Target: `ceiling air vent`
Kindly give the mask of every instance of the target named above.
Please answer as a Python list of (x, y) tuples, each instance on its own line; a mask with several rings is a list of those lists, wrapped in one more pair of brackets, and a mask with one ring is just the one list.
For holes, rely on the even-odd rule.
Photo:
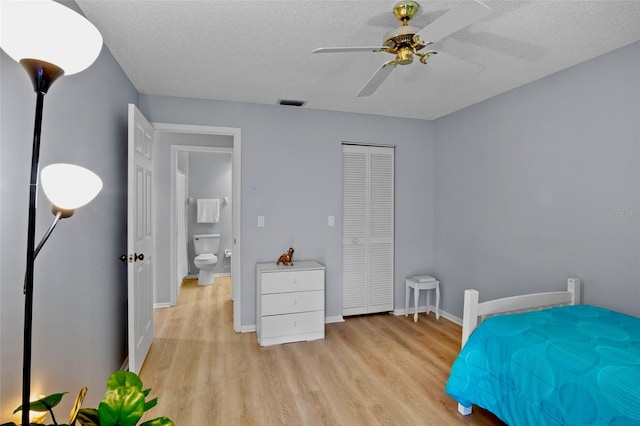
[(295, 100), (283, 99), (279, 99), (277, 103), (278, 105), (291, 106), (299, 107), (303, 106), (306, 102), (307, 101)]

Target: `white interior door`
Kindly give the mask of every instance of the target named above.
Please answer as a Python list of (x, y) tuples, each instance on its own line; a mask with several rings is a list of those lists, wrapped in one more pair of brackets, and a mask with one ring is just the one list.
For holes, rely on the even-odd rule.
[(393, 310), (394, 230), (394, 149), (390, 147), (380, 147), (344, 144), (343, 149), (343, 297), (342, 312), (344, 316), (387, 311)]
[(367, 153), (365, 147), (347, 145), (343, 145), (343, 290), (342, 314), (346, 316), (368, 313), (368, 257), (367, 253), (368, 241), (367, 231), (368, 227), (369, 182), (368, 178)]
[(153, 128), (134, 104), (128, 105), (128, 214), (127, 237), (128, 263), (128, 351), (129, 370), (135, 373), (139, 373), (153, 340), (153, 272), (152, 261), (153, 241), (151, 217)]
[(394, 310), (393, 302), (394, 282), (393, 276), (394, 268), (394, 149), (387, 147), (369, 147), (369, 218), (368, 222), (369, 286), (368, 312), (382, 312)]

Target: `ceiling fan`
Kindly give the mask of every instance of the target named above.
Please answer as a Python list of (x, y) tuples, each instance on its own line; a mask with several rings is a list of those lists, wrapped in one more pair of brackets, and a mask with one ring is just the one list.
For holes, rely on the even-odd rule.
[(489, 7), (477, 0), (468, 0), (458, 6), (422, 29), (408, 25), (409, 21), (417, 12), (420, 6), (416, 1), (401, 1), (394, 6), (393, 13), (403, 24), (386, 34), (381, 46), (317, 48), (313, 53), (359, 52), (359, 51), (382, 52), (393, 54), (396, 58), (383, 64), (364, 86), (357, 95), (359, 97), (368, 96), (374, 93), (381, 84), (398, 65), (406, 65), (413, 62), (414, 57), (418, 57), (422, 64), (426, 64), (430, 56), (439, 54), (439, 51), (429, 50), (421, 52), (424, 48), (456, 32), (489, 15), (492, 11)]

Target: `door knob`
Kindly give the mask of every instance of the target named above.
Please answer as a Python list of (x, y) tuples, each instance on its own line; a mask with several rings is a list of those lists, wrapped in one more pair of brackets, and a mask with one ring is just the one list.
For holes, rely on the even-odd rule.
[(144, 254), (140, 253), (140, 254), (135, 253), (137, 254), (130, 255), (128, 256), (124, 254), (119, 257), (119, 260), (123, 262), (134, 262), (140, 260), (140, 261), (144, 260)]

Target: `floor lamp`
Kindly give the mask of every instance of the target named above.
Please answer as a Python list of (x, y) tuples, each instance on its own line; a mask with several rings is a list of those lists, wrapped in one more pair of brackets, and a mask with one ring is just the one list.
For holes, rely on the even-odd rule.
[[(30, 181), (25, 284), (24, 288), (25, 300), (23, 356), (22, 425), (29, 425), (29, 413), (31, 370), (31, 354), (34, 266), (35, 257), (60, 218), (69, 217), (79, 205), (55, 205), (61, 201), (53, 201), (56, 218), (37, 249), (35, 245), (36, 205), (41, 129), (44, 97), (53, 82), (63, 75), (70, 75), (84, 70), (94, 62), (100, 52), (102, 45), (102, 38), (98, 30), (84, 17), (72, 10), (51, 0), (1, 0), (0, 5), (0, 47), (13, 59), (21, 64), (31, 79), (36, 93), (36, 101)], [(68, 176), (79, 170), (71, 168), (61, 172), (58, 166), (51, 170), (52, 176)], [(70, 193), (75, 190), (66, 187), (61, 193)], [(51, 196), (51, 188), (48, 189), (47, 197)], [(85, 202), (90, 201), (97, 192)]]

